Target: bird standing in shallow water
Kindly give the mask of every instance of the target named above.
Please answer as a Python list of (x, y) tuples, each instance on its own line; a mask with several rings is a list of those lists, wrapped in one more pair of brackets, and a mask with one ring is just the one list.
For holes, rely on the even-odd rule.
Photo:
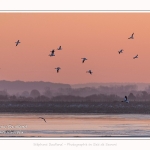
[(125, 96), (124, 101), (121, 102), (124, 102), (129, 103), (128, 99), (127, 101), (127, 96)]

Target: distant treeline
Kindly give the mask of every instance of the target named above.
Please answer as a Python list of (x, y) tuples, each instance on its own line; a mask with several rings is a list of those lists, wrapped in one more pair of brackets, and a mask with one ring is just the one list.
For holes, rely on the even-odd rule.
[[(21, 96), (17, 97), (15, 95), (11, 96), (5, 95), (0, 95), (0, 100), (3, 101), (9, 100), (14, 101), (42, 101), (59, 102), (116, 102), (121, 101), (125, 98), (120, 96), (111, 94), (112, 95), (98, 94), (94, 94), (89, 96), (84, 97), (78, 96), (68, 95), (64, 95), (54, 96), (50, 98), (49, 97), (44, 95), (40, 95), (36, 97), (25, 97)], [(127, 95), (128, 96), (128, 100), (131, 101), (150, 101), (150, 93), (149, 95), (146, 91), (142, 91), (142, 92), (135, 96), (133, 93), (129, 93), (131, 94)]]
[(21, 93), (19, 93), (11, 95), (7, 92), (7, 90), (0, 91), (0, 100), (18, 100), (18, 101), (22, 100), (33, 101), (33, 100), (38, 101), (49, 101), (68, 102), (90, 102), (109, 101), (113, 102), (117, 101), (121, 101), (124, 97), (125, 95), (128, 96), (129, 101), (149, 101), (150, 99), (150, 87), (149, 87), (143, 91), (138, 91), (136, 85), (127, 85), (123, 86), (114, 86), (110, 87), (106, 86), (99, 86), (98, 88), (90, 87), (80, 88), (76, 89), (68, 88), (61, 88), (58, 90), (54, 91), (52, 90), (48, 87), (45, 88), (43, 92), (40, 92), (36, 89), (31, 90), (30, 92), (26, 91), (24, 91)]

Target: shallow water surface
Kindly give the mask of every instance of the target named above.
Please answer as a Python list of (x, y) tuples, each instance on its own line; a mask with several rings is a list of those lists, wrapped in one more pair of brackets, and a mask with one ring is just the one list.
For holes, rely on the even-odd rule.
[[(116, 115), (96, 114), (0, 114), (0, 137), (108, 137), (112, 136), (113, 137), (122, 136), (141, 137), (145, 136), (146, 137), (150, 137), (150, 115), (127, 114)], [(38, 117), (44, 117), (46, 120), (46, 122), (43, 120)]]

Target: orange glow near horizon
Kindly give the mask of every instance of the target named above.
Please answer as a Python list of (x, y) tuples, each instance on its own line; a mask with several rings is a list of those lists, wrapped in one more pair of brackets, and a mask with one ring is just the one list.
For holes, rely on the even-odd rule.
[[(12, 81), (16, 80), (29, 81), (46, 81), (50, 82), (74, 84), (94, 82), (137, 82), (141, 82), (150, 83), (150, 71), (149, 67), (150, 61), (150, 13), (0, 13), (0, 33), (1, 38), (0, 43), (0, 80), (7, 80)], [(49, 57), (48, 55), (52, 49), (55, 49), (55, 57)], [(91, 75), (85, 72), (88, 70), (92, 70), (94, 74)], [(130, 40), (128, 39), (134, 31), (134, 39)], [(17, 40), (22, 41), (18, 46), (14, 46)], [(119, 49), (124, 49), (123, 54), (118, 54)], [(132, 59), (136, 54), (140, 55), (138, 59)], [(88, 58), (83, 65), (82, 61), (83, 57)], [(61, 69), (59, 73), (56, 72), (56, 67), (60, 67)], [(63, 50), (56, 50), (61, 45)]]

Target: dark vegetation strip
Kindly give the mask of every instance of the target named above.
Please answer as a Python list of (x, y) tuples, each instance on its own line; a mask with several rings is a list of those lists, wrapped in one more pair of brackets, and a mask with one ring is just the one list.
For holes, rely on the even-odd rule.
[(71, 102), (55, 101), (42, 101), (44, 102), (38, 101), (19, 101), (15, 100), (15, 101), (10, 100), (12, 101), (6, 100), (8, 101), (0, 101), (0, 112), (13, 113), (106, 113), (125, 114), (150, 114), (150, 101), (132, 101), (128, 104), (120, 101), (114, 101), (110, 102), (106, 101), (98, 102), (87, 102), (85, 101), (81, 102), (77, 102), (69, 101)]

